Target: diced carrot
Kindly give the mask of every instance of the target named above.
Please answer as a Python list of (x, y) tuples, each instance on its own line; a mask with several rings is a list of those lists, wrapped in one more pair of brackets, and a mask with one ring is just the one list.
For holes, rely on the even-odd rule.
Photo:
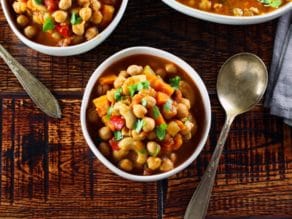
[(166, 103), (170, 98), (168, 95), (162, 92), (157, 92), (156, 96), (157, 104), (158, 105), (162, 105)]
[(111, 75), (108, 75), (100, 77), (99, 82), (101, 85), (112, 85), (116, 79), (117, 77), (117, 76), (113, 74), (109, 74)]
[(168, 84), (161, 79), (159, 77), (158, 80), (154, 81), (153, 85), (151, 85), (155, 90), (163, 92), (168, 95), (171, 96), (174, 92), (175, 91), (174, 88), (173, 88)]
[(175, 121), (181, 130), (184, 130), (186, 128), (182, 121), (178, 120)]
[(139, 93), (135, 95), (134, 95), (132, 99), (132, 105), (141, 103), (142, 99), (146, 96), (143, 94)]
[(106, 95), (104, 95), (94, 99), (93, 102), (96, 108), (96, 110), (98, 114), (101, 118), (108, 113), (107, 112), (107, 111), (110, 105), (108, 100), (107, 99)]
[(152, 82), (156, 80), (157, 80), (158, 77), (157, 77), (155, 73), (149, 65), (146, 65), (143, 70), (144, 76), (145, 74), (147, 79), (150, 83)]
[(155, 119), (156, 124), (158, 125), (165, 124), (166, 123), (164, 118), (161, 113), (157, 118), (158, 119)]
[(152, 117), (155, 121), (156, 125), (166, 124), (164, 123), (166, 123), (164, 118), (159, 109), (157, 106), (154, 106), (151, 111), (151, 115)]

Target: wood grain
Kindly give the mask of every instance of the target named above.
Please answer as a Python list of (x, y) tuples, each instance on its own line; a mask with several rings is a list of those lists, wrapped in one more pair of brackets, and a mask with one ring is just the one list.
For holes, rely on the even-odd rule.
[[(38, 53), (23, 45), (10, 30), (2, 11), (0, 11), (0, 41), (12, 54), (18, 60), (43, 82), (60, 99), (64, 117), (60, 120), (49, 119), (33, 105), (5, 64), (0, 59), (0, 134), (0, 189), (0, 218), (24, 217), (29, 218), (167, 218), (182, 218), (187, 204), (207, 165), (224, 121), (224, 114), (216, 96), (216, 77), (220, 67), (228, 57), (239, 52), (252, 52), (262, 58), (269, 68), (271, 62), (274, 36), (276, 28), (276, 20), (264, 24), (245, 26), (231, 26), (214, 24), (185, 16), (167, 7), (161, 1), (142, 0), (130, 1), (125, 15), (116, 30), (103, 44), (85, 54), (72, 57), (53, 57)], [(212, 102), (212, 126), (206, 146), (196, 161), (188, 168), (167, 180), (155, 183), (138, 183), (125, 180), (113, 174), (100, 163), (91, 153), (82, 136), (79, 123), (80, 104), (84, 88), (92, 72), (102, 61), (115, 52), (127, 47), (139, 45), (151, 46), (167, 50), (182, 58), (194, 67), (206, 84)], [(272, 218), (292, 218), (292, 129), (283, 124), (282, 120), (273, 116), (260, 104), (252, 111), (237, 118), (232, 127), (220, 165), (208, 213), (211, 218), (235, 218), (253, 216), (272, 216)]]

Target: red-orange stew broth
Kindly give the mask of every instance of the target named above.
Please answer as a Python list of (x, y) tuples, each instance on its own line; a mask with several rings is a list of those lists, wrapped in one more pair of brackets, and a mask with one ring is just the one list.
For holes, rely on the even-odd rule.
[(122, 0), (13, 0), (12, 7), (16, 15), (15, 17), (17, 26), (24, 34), (28, 38), (38, 43), (50, 46), (66, 46), (78, 44), (92, 39), (102, 31), (111, 23), (119, 8)]
[(177, 0), (177, 1), (190, 7), (206, 11), (224, 15), (239, 16), (251, 16), (263, 14), (270, 12), (292, 1), (292, 0)]
[(202, 135), (205, 117), (201, 96), (197, 88), (183, 70), (174, 64), (168, 61), (157, 57), (146, 55), (135, 55), (119, 61), (107, 69), (98, 80), (91, 95), (91, 100), (87, 110), (87, 124), (90, 135), (92, 139), (101, 153), (122, 170), (135, 174), (142, 175), (150, 175), (169, 171), (187, 159), (194, 151)]

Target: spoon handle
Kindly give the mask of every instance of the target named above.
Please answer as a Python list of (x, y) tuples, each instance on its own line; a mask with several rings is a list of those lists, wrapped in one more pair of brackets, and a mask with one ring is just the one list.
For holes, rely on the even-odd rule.
[(22, 86), (27, 93), (31, 98), (36, 105), (44, 112), (48, 115), (55, 118), (61, 118), (61, 111), (58, 102), (49, 90), (38, 80), (16, 60), (14, 59), (2, 45), (0, 45), (0, 56), (5, 62), (9, 67), (19, 81)]
[(184, 219), (202, 219), (206, 216), (213, 186), (215, 179), (217, 169), (222, 152), (232, 123), (234, 119), (234, 116), (227, 116), (224, 126), (221, 132), (216, 146), (211, 159), (207, 168), (190, 201), (185, 212)]

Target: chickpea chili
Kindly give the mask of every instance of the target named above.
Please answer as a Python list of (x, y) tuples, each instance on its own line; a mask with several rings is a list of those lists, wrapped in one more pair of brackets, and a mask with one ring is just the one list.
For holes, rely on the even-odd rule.
[(41, 44), (52, 46), (66, 46), (78, 44), (92, 39), (107, 27), (113, 19), (120, 6), (122, 0), (15, 0), (11, 6), (16, 14), (16, 22), (18, 26), (23, 32), (26, 37)]
[(90, 135), (103, 155), (122, 170), (132, 173), (142, 175), (150, 175), (170, 171), (190, 156), (195, 149), (197, 143), (200, 138), (202, 129), (201, 125), (205, 118), (200, 94), (192, 82), (182, 70), (174, 64), (162, 59), (156, 57), (145, 55), (137, 55), (122, 60), (115, 64), (104, 72), (97, 82), (96, 88), (91, 95), (91, 103), (88, 107), (87, 114), (87, 124)]

